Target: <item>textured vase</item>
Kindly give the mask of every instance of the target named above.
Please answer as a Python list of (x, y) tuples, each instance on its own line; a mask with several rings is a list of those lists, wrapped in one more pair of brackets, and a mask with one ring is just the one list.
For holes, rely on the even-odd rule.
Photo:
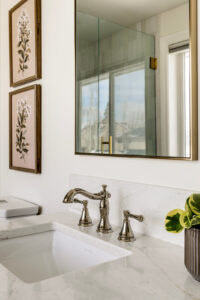
[(200, 282), (200, 228), (191, 228), (185, 230), (185, 265), (189, 273), (192, 275), (194, 279)]

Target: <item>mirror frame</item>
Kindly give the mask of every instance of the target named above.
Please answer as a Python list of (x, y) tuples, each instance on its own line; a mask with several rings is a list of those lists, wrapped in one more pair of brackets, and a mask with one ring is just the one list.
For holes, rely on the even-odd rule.
[(102, 156), (109, 157), (115, 157), (138, 158), (158, 159), (177, 160), (194, 161), (198, 160), (198, 43), (197, 45), (198, 37), (198, 23), (197, 19), (198, 13), (198, 5), (197, 0), (189, 0), (189, 13), (190, 47), (190, 122), (191, 134), (190, 145), (191, 153), (190, 157), (176, 157), (162, 156), (134, 155), (116, 154), (90, 153), (86, 153), (78, 152), (77, 149), (76, 135), (77, 131), (76, 116), (77, 115), (76, 90), (76, 61), (77, 63), (76, 56), (76, 10), (77, 6), (76, 4), (77, 0), (74, 0), (74, 34), (75, 56), (75, 155), (95, 156), (104, 157)]

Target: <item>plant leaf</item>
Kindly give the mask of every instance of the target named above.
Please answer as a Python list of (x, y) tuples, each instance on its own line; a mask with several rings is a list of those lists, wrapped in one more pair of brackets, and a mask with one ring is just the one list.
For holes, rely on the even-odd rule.
[(191, 221), (191, 226), (193, 226), (200, 225), (200, 216), (194, 216)]
[(181, 226), (185, 228), (191, 228), (191, 222), (189, 217), (189, 213), (187, 212), (183, 212), (180, 216), (180, 220), (179, 218)]
[(188, 214), (189, 218), (192, 219), (193, 215), (193, 213), (190, 207), (189, 201), (190, 197), (188, 197), (186, 201), (185, 208), (185, 209)]
[(192, 194), (189, 199), (189, 205), (193, 213), (199, 216), (200, 216), (200, 194)]
[(170, 211), (166, 217), (165, 222), (165, 226), (166, 230), (172, 233), (177, 233), (181, 232), (184, 228), (183, 227), (180, 223), (180, 217), (184, 212), (184, 211), (179, 209), (175, 209), (175, 210)]

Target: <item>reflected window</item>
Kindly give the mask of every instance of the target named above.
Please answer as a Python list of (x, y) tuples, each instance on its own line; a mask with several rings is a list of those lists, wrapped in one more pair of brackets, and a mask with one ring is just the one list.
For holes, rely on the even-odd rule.
[(113, 73), (113, 108), (113, 120), (114, 124), (113, 129), (114, 144), (113, 146), (115, 154), (144, 155), (146, 152), (145, 121), (145, 71), (144, 64), (142, 63), (137, 65), (123, 69)]
[(189, 42), (185, 41), (180, 43), (174, 44), (169, 46), (169, 108), (169, 142), (169, 153), (171, 156), (190, 157), (190, 93), (190, 63)]
[[(109, 141), (109, 136), (113, 136), (113, 151), (115, 154), (144, 155), (146, 151), (145, 118), (145, 67), (144, 63), (137, 63), (137, 64), (112, 71), (112, 72), (101, 75), (100, 78), (96, 77), (80, 81), (79, 92), (79, 103), (80, 109), (79, 120), (80, 138), (79, 136), (80, 146), (80, 151), (92, 153), (101, 153), (101, 138), (105, 141)], [(108, 153), (108, 147), (105, 146), (105, 153)]]
[(79, 138), (80, 146), (80, 151), (95, 153), (99, 153), (99, 136), (100, 132), (106, 139), (108, 135), (108, 129), (109, 119), (107, 109), (108, 111), (109, 95), (109, 80), (107, 75), (102, 76), (100, 82), (97, 77), (87, 79), (80, 82), (79, 91), (79, 106), (80, 104), (79, 124), (80, 132), (81, 134)]

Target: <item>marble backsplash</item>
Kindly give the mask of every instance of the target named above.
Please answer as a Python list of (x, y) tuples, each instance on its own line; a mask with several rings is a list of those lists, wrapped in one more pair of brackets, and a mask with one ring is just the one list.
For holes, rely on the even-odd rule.
[[(171, 210), (177, 208), (184, 209), (185, 201), (188, 196), (195, 191), (192, 191), (159, 186), (150, 185), (139, 183), (122, 181), (113, 179), (92, 177), (74, 174), (70, 175), (70, 188), (80, 188), (85, 189), (90, 192), (100, 192), (102, 184), (108, 184), (108, 190), (111, 194), (110, 205), (110, 223), (121, 227), (123, 218), (123, 210), (127, 209), (131, 211), (131, 213), (138, 214), (143, 214), (145, 219), (143, 223), (140, 223), (135, 220), (131, 220), (133, 231), (141, 233), (176, 244), (183, 245), (184, 239), (184, 233), (176, 234), (172, 234), (165, 231), (164, 222), (166, 214)], [(89, 200), (89, 210), (91, 217), (99, 219), (99, 201)], [(82, 206), (78, 204), (70, 205), (71, 209), (81, 213)], [(79, 196), (80, 200), (84, 197)]]

